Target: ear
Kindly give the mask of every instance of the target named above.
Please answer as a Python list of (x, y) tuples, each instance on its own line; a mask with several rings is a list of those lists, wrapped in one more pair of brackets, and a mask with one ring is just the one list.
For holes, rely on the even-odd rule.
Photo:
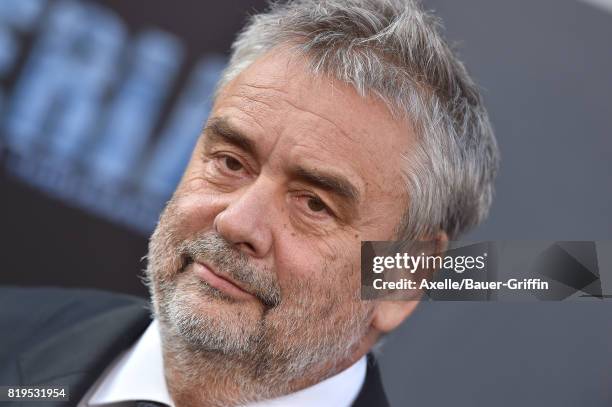
[(439, 230), (435, 235), (431, 236), (429, 240), (432, 240), (436, 242), (435, 252), (437, 253), (441, 253), (447, 250), (448, 246), (448, 243), (449, 239), (447, 234), (445, 231)]
[(382, 333), (389, 333), (400, 325), (415, 309), (419, 302), (418, 300), (399, 301), (381, 300), (376, 304), (371, 324), (374, 329)]
[[(416, 299), (400, 301), (386, 300), (379, 301), (376, 305), (373, 316), (372, 323), (372, 327), (376, 330), (383, 333), (388, 333), (395, 329), (413, 312), (420, 301)], [(447, 249), (448, 245), (448, 235), (443, 231), (439, 231), (433, 236), (429, 236), (427, 240), (434, 240), (436, 245), (435, 250), (436, 253), (441, 253)]]

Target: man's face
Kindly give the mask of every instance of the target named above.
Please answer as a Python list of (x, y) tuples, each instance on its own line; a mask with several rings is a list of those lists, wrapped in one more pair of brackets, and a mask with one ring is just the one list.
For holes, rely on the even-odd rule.
[(350, 359), (370, 327), (374, 305), (360, 301), (360, 240), (391, 240), (407, 202), (401, 170), (403, 153), (409, 150), (412, 132), (408, 124), (393, 118), (380, 100), (360, 97), (351, 86), (323, 77), (315, 77), (306, 69), (304, 60), (278, 49), (257, 60), (222, 90), (182, 179), (151, 240), (148, 271), (155, 309), (165, 333), (186, 343), (190, 349), (223, 355), (230, 360), (253, 360), (260, 375), (267, 369), (298, 374), (316, 365)]

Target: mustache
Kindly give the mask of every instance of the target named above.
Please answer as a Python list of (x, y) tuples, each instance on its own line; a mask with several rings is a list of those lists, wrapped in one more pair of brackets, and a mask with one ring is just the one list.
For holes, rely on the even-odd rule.
[(196, 261), (206, 263), (220, 273), (228, 275), (260, 300), (266, 307), (271, 308), (278, 306), (281, 301), (280, 287), (273, 270), (256, 268), (251, 262), (248, 256), (239, 250), (231, 243), (216, 232), (206, 232), (183, 242), (179, 246), (179, 251), (182, 261), (182, 271), (191, 262)]

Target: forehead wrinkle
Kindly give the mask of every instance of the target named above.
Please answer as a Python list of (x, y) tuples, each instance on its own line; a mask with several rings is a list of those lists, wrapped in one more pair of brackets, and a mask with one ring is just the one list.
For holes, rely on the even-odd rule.
[(338, 133), (354, 143), (356, 143), (356, 140), (350, 136), (338, 125), (332, 120), (320, 114), (313, 111), (297, 105), (288, 100), (284, 100), (284, 102), (296, 109), (317, 117), (332, 125), (336, 130), (337, 128)]
[[(298, 105), (291, 101), (291, 93), (283, 88), (270, 85), (260, 85), (253, 83), (241, 83), (239, 87), (253, 88), (257, 90), (265, 90), (279, 93), (283, 95), (282, 101), (295, 109), (317, 117), (332, 125), (338, 132), (340, 134), (349, 140), (355, 143), (355, 139), (352, 137), (335, 122), (331, 119), (322, 115), (322, 114)], [(265, 99), (270, 99), (274, 96), (265, 96), (260, 93), (252, 96), (240, 93), (242, 96), (254, 102), (263, 104), (271, 109), (275, 108), (269, 103), (255, 97), (260, 96)], [(332, 81), (333, 88), (331, 94), (335, 93), (336, 87)], [(342, 92), (337, 91), (338, 95)]]
[[(254, 105), (260, 104), (267, 106), (266, 104), (250, 96), (237, 94), (228, 94), (225, 99), (211, 115), (215, 115), (226, 118), (229, 124), (233, 124), (239, 128), (243, 129), (244, 133), (256, 136), (258, 144), (262, 136), (268, 133), (272, 130), (278, 137), (280, 133), (276, 125), (267, 120), (265, 116), (261, 114), (262, 110), (268, 110)], [(245, 103), (227, 102), (233, 99), (240, 101), (249, 101)], [(257, 125), (257, 131), (254, 132), (249, 129), (253, 125)], [(267, 126), (263, 124), (264, 122), (268, 124)]]
[[(257, 123), (261, 130), (266, 131), (265, 126), (259, 121), (265, 118), (263, 117), (258, 118), (257, 113), (270, 113), (274, 114), (274, 110), (279, 110), (278, 106), (274, 106), (274, 102), (278, 101), (278, 97), (268, 95), (260, 90), (265, 90), (278, 93), (287, 94), (287, 92), (279, 88), (271, 86), (259, 85), (251, 83), (240, 83), (235, 86), (238, 88), (234, 94), (229, 95), (229, 98), (237, 98), (247, 101), (246, 106), (241, 106), (237, 107), (240, 111), (244, 113)], [(278, 125), (269, 120), (266, 120), (270, 125), (278, 136), (280, 136), (280, 131)], [(245, 107), (249, 105), (248, 101), (260, 107), (253, 106), (249, 108)], [(249, 91), (249, 87), (258, 91), (256, 92)]]
[[(329, 125), (335, 130), (334, 133), (341, 135), (348, 140), (355, 144), (357, 143), (355, 139), (349, 135), (338, 125), (332, 120), (318, 113), (300, 106), (290, 101), (290, 92), (278, 87), (251, 83), (241, 83), (236, 87), (241, 90), (233, 96), (262, 106), (262, 109), (267, 110), (273, 114), (275, 110), (281, 110), (280, 106), (274, 106), (274, 104), (281, 103), (285, 103), (293, 109), (303, 112), (320, 120)], [(257, 114), (252, 111), (256, 109), (247, 109), (241, 108), (241, 110), (257, 123), (263, 129), (264, 127), (257, 118)], [(276, 127), (274, 129), (278, 136), (271, 147), (272, 151), (280, 140), (282, 131)], [(321, 140), (317, 141), (325, 151), (325, 143), (337, 141), (332, 139), (324, 142)], [(321, 136), (327, 132), (315, 131), (313, 134)], [(281, 120), (278, 124), (282, 129), (287, 125)], [(281, 95), (269, 95), (264, 93), (266, 90)], [(311, 121), (309, 127), (316, 129), (321, 126), (314, 124), (314, 127)], [(251, 89), (257, 90), (253, 93)], [(307, 138), (313, 140), (312, 136)]]
[[(240, 112), (249, 118), (253, 123), (257, 125), (261, 134), (266, 134), (267, 130), (264, 125), (260, 121), (257, 115), (252, 112), (251, 110), (241, 107), (237, 108)], [(236, 122), (240, 122), (244, 121), (244, 118), (237, 117), (236, 115), (226, 114), (223, 116), (226, 117), (229, 123), (233, 123), (239, 126), (236, 127), (242, 127)], [(258, 141), (261, 137), (257, 137)], [(254, 137), (258, 134), (253, 134)]]
[[(274, 109), (274, 107), (270, 101), (274, 98), (270, 95), (266, 95), (260, 90), (266, 90), (274, 92), (283, 93), (287, 93), (283, 91), (272, 87), (268, 87), (250, 84), (240, 84), (239, 89), (236, 96), (238, 96), (253, 102), (256, 103), (261, 104), (270, 109)], [(240, 88), (253, 88), (258, 90), (258, 92), (252, 92), (248, 90), (241, 90)]]
[[(278, 101), (280, 97), (288, 98), (289, 93), (285, 90), (279, 87), (263, 85), (259, 85), (252, 83), (242, 83), (238, 85), (238, 95), (243, 97), (256, 103), (262, 104), (273, 110), (275, 109), (274, 102)], [(267, 94), (272, 93), (274, 94)]]
[(271, 85), (260, 85), (252, 82), (250, 83), (241, 83), (240, 82), (239, 87), (243, 87), (252, 88), (259, 90), (270, 90), (278, 92), (287, 94), (288, 92), (280, 87), (278, 87)]

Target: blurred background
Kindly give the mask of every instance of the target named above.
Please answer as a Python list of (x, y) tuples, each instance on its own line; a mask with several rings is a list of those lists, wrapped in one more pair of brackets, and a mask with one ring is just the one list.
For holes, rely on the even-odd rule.
[[(185, 0), (173, 3), (160, 0), (137, 1), (1, 0), (0, 11), (0, 284), (93, 287), (147, 296), (140, 279), (148, 239), (159, 214), (178, 181), (209, 110), (211, 93), (228, 56), (229, 46), (248, 15), (265, 8), (264, 0), (236, 0), (229, 2)], [(497, 194), (488, 222), (465, 237), (473, 240), (516, 239), (591, 240), (612, 238), (612, 0), (424, 0), (425, 7), (436, 11), (445, 23), (447, 38), (453, 43), (482, 89), (496, 131), (503, 159), (497, 185)], [(517, 405), (612, 406), (612, 306), (608, 303), (424, 303), (382, 349), (381, 357), (385, 385), (393, 405), (513, 406)]]

